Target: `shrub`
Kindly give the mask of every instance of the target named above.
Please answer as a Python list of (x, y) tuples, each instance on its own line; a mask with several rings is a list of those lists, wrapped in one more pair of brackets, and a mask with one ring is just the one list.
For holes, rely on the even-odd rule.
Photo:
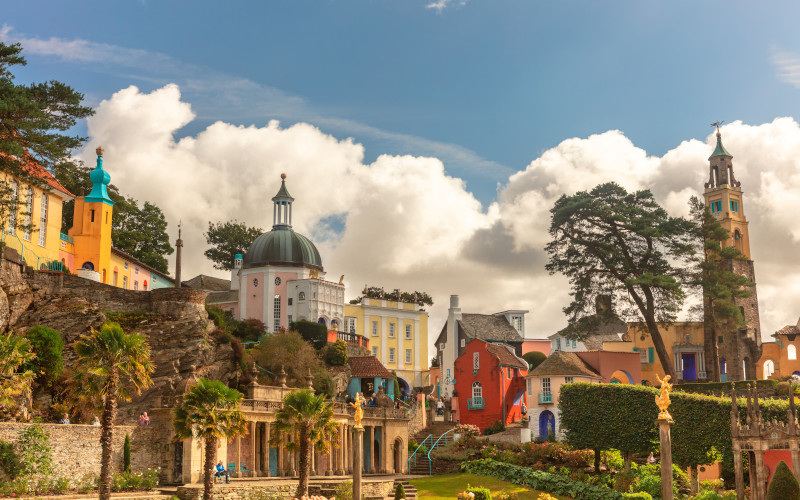
[(460, 439), (465, 439), (473, 437), (476, 437), (480, 435), (480, 429), (476, 425), (468, 424), (458, 424), (455, 428), (454, 433), (460, 434)]
[(116, 492), (120, 491), (151, 490), (158, 486), (158, 480), (159, 470), (147, 468), (145, 471), (133, 473), (129, 472), (115, 473), (112, 477), (112, 491)]
[(316, 394), (323, 394), (332, 399), (335, 395), (335, 384), (330, 374), (324, 369), (318, 369), (313, 372), (313, 387)]
[(544, 361), (547, 357), (545, 354), (537, 351), (533, 351), (526, 353), (522, 356), (525, 361), (529, 364), (531, 371)]
[(36, 473), (44, 475), (52, 474), (52, 449), (49, 443), (49, 432), (37, 423), (29, 426), (19, 432), (19, 439), (16, 445), (19, 454), (20, 462), (20, 475), (27, 476)]
[(494, 422), (485, 428), (483, 432), (484, 435), (490, 435), (505, 431), (505, 427), (504, 423), (500, 420)]
[(395, 490), (394, 499), (397, 500), (405, 499), (406, 497), (405, 491), (402, 483), (398, 483)]
[(700, 490), (710, 490), (719, 492), (724, 489), (724, 483), (720, 478), (715, 480), (705, 480), (700, 482)]
[(731, 492), (721, 493), (711, 490), (701, 490), (696, 496), (692, 497), (692, 500), (734, 500), (736, 497), (736, 492)]
[(327, 344), (327, 329), (325, 325), (319, 323), (308, 321), (298, 321), (290, 323), (290, 329), (299, 332), (302, 338), (313, 345), (315, 349), (320, 350)]
[(800, 486), (785, 462), (780, 460), (775, 470), (772, 479), (769, 484), (765, 500), (800, 500)]
[(12, 443), (8, 443), (4, 441), (0, 441), (0, 466), (8, 478), (13, 480), (20, 474), (21, 466), (19, 458)]
[(474, 494), (474, 500), (491, 500), (491, 493), (488, 488), (480, 487), (472, 487), (468, 485), (467, 492)]
[(343, 340), (339, 339), (334, 343), (328, 346), (326, 354), (326, 360), (328, 364), (336, 366), (344, 366), (347, 362), (347, 344)]
[(352, 481), (345, 481), (337, 485), (335, 489), (335, 498), (338, 500), (352, 500), (352, 490), (353, 486)]
[(130, 436), (126, 432), (125, 439), (123, 449), (123, 471), (127, 472), (131, 472), (131, 447)]
[(244, 350), (242, 342), (239, 338), (233, 337), (230, 341), (233, 353), (234, 363), (242, 360), (244, 354)]
[(41, 384), (50, 388), (59, 377), (63, 371), (63, 355), (64, 343), (60, 333), (50, 328), (37, 325), (27, 331), (25, 336), (29, 340), (32, 350), (37, 356), (28, 362), (23, 366), (23, 370), (31, 370), (36, 376), (36, 381)]

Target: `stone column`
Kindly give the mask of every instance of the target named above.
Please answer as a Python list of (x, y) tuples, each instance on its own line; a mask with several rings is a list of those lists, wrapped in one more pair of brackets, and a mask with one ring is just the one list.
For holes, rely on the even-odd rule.
[(346, 425), (345, 429), (346, 449), (346, 473), (350, 475), (353, 471), (353, 448), (354, 450), (353, 439), (352, 426)]
[(791, 451), (792, 459), (792, 467), (793, 473), (796, 479), (800, 482), (800, 450), (796, 443), (791, 443), (792, 447)]
[(249, 465), (250, 475), (251, 477), (255, 477), (257, 475), (256, 446), (256, 438), (257, 422), (250, 422), (250, 441), (251, 451), (250, 464), (245, 465)]
[(391, 451), (391, 445), (390, 447), (387, 441), (388, 439), (388, 434), (387, 430), (386, 421), (384, 421), (381, 427), (381, 458), (382, 462), (380, 470), (384, 473), (388, 473), (390, 460), (389, 459)]
[(333, 447), (333, 442), (331, 444), (328, 451), (326, 468), (325, 475), (328, 476), (333, 476), (333, 469), (334, 465), (333, 462), (334, 458)]
[(346, 443), (345, 432), (345, 425), (341, 423), (338, 430), (339, 436), (339, 449), (337, 455), (338, 460), (337, 467), (335, 474), (338, 475), (344, 475), (346, 467), (345, 462)]
[(268, 477), (270, 476), (270, 423), (265, 421), (264, 426), (264, 435), (262, 439), (263, 446), (264, 452), (262, 460), (262, 466), (263, 476)]
[(364, 428), (353, 427), (353, 452), (352, 456), (353, 460), (353, 500), (359, 500), (362, 498), (361, 493), (362, 469), (363, 457), (363, 448)]
[(241, 435), (237, 437), (237, 457), (234, 469), (235, 471), (235, 475), (238, 479), (242, 477), (241, 466), (241, 451), (242, 439)]
[(662, 500), (673, 500), (672, 456), (671, 451), (671, 439), (670, 426), (674, 423), (670, 420), (657, 419), (657, 423), (659, 426), (660, 436), (661, 466)]
[(751, 491), (753, 491), (753, 500), (763, 500), (766, 495), (766, 477), (764, 477), (764, 450), (755, 450), (755, 476), (756, 482), (755, 486), (751, 483)]
[(744, 487), (743, 467), (741, 451), (734, 448), (733, 455), (735, 474), (735, 485), (737, 496), (737, 500), (745, 500)]

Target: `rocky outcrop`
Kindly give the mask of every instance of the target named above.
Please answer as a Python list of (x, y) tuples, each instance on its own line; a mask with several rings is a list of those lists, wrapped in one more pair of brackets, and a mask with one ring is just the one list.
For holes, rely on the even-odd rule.
[(108, 320), (119, 322), (127, 332), (136, 332), (145, 336), (151, 348), (151, 357), (156, 371), (151, 375), (153, 385), (127, 403), (120, 403), (118, 415), (120, 423), (134, 423), (142, 411), (148, 411), (155, 397), (179, 395), (189, 386), (187, 382), (203, 376), (228, 382), (235, 381), (240, 373), (230, 344), (219, 344), (208, 335), (214, 328), (204, 307), (205, 293), (197, 290), (181, 289), (163, 289), (145, 292), (120, 289), (73, 276), (23, 270), (20, 266), (4, 261), (0, 273), (0, 327), (21, 334), (36, 325), (46, 326), (61, 332), (66, 346), (64, 354), (66, 368), (75, 367), (74, 345), (80, 336), (100, 327)]

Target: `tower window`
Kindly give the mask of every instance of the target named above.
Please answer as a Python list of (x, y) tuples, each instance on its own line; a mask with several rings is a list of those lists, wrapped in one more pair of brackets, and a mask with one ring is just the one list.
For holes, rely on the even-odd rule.
[(738, 212), (738, 201), (730, 200), (730, 211), (734, 212)]
[(90, 217), (90, 221), (93, 222), (95, 221), (95, 211), (93, 208), (91, 211)]

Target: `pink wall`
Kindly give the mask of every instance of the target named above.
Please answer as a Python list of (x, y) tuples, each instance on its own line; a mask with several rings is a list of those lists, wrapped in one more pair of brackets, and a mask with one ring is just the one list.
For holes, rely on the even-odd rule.
[(791, 451), (787, 450), (766, 450), (764, 453), (764, 464), (769, 472), (768, 482), (770, 481), (775, 470), (779, 462), (782, 460), (786, 463), (790, 470), (793, 470), (792, 464)]
[(75, 273), (74, 254), (66, 252), (63, 250), (59, 250), (59, 260), (63, 261), (65, 266), (68, 268), (71, 273)]
[(638, 384), (642, 381), (640, 354), (636, 352), (587, 351), (575, 353), (593, 368), (601, 374), (604, 383), (609, 383), (614, 372), (620, 370), (626, 372), (631, 378), (631, 384)]
[[(265, 278), (264, 273), (247, 274), (246, 281), (246, 319), (251, 318), (262, 320), (264, 319), (263, 302), (265, 282)], [(254, 286), (253, 282), (254, 278), (258, 280), (258, 286)], [(271, 332), (272, 325), (267, 325)]]
[(543, 340), (525, 340), (522, 345), (522, 354), (525, 354), (529, 352), (541, 352), (546, 355), (550, 355), (551, 343), (549, 340), (545, 339)]
[[(288, 328), (288, 297), (287, 288), (289, 280), (296, 280), (298, 277), (298, 273), (294, 272), (281, 272), (274, 275), (281, 279), (281, 284), (276, 286), (273, 283), (275, 295), (280, 295), (281, 299), (281, 310), (280, 325), (284, 328)], [(268, 325), (270, 328), (275, 325)], [(273, 303), (270, 300), (270, 305)]]

